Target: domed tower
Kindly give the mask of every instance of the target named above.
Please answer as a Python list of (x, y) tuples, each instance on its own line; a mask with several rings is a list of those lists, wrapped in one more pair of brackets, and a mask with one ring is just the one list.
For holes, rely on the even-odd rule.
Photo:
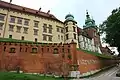
[(95, 20), (91, 19), (89, 13), (88, 15), (88, 11), (86, 12), (86, 16), (85, 25), (82, 27), (85, 28), (91, 28), (89, 27), (97, 29), (97, 27), (95, 23)]
[(74, 16), (73, 15), (69, 13), (69, 15), (68, 13), (65, 17), (64, 25), (65, 23), (65, 43), (71, 43), (72, 40), (78, 44), (78, 40), (77, 31), (77, 24), (76, 26), (77, 22), (74, 20)]

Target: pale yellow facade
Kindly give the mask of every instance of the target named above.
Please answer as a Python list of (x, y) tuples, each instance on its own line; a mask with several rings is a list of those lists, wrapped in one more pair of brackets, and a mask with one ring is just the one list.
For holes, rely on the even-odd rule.
[[(60, 43), (60, 42), (64, 43), (64, 23), (61, 23), (57, 21), (49, 19), (50, 18), (45, 18), (40, 16), (36, 16), (31, 14), (29, 14), (22, 12), (10, 10), (11, 11), (5, 10), (7, 9), (0, 8), (0, 14), (5, 14), (4, 21), (1, 21), (0, 19), (0, 23), (3, 23), (2, 31), (1, 29), (0, 32), (1, 33), (0, 37), (9, 38), (9, 34), (10, 36), (11, 34), (13, 39), (17, 39), (21, 40), (23, 38), (21, 38), (23, 35), (24, 39), (25, 40), (31, 41), (35, 41), (36, 38), (37, 40), (37, 42), (50, 43)], [(12, 15), (13, 16), (15, 17), (15, 23), (11, 23), (10, 20)], [(43, 25), (46, 24), (47, 24), (47, 32), (44, 32), (43, 29)], [(30, 21), (29, 22), (28, 26), (24, 25), (24, 22), (26, 19)], [(18, 18), (22, 18), (22, 24), (18, 24), (18, 22), (17, 24)], [(34, 27), (34, 21), (37, 21), (38, 23), (38, 27)], [(52, 33), (49, 33), (49, 25), (51, 25), (52, 29)], [(13, 31), (8, 30), (10, 29), (10, 25), (13, 25), (14, 26)], [(38, 35), (34, 35), (34, 29), (39, 30), (37, 31)], [(17, 32), (17, 26), (21, 27), (20, 32)], [(27, 34), (24, 33), (24, 28), (28, 28)], [(43, 40), (43, 35), (46, 35), (47, 37), (47, 39), (45, 40)], [(48, 36), (52, 36), (52, 40), (50, 41), (48, 40)], [(58, 26), (60, 31), (58, 32), (57, 33), (57, 28)], [(3, 37), (4, 30), (5, 29), (5, 34)], [(63, 32), (61, 32), (61, 29), (63, 29)], [(9, 16), (8, 17), (8, 18), (5, 17)], [(5, 27), (5, 25), (6, 26), (6, 30)]]
[[(65, 20), (64, 22), (61, 21), (54, 16), (55, 15), (50, 14), (50, 11), (46, 12), (42, 12), (39, 8), (39, 10), (35, 10), (28, 8), (12, 4), (13, 3), (9, 3), (2, 1), (0, 1), (0, 33), (0, 37), (3, 38), (10, 38), (14, 39), (30, 41), (44, 43), (71, 43), (72, 41), (72, 40), (78, 44), (77, 24), (78, 23), (74, 20), (74, 16), (70, 14), (66, 15)], [(66, 28), (67, 26), (67, 30)], [(77, 46), (78, 48), (78, 45)]]

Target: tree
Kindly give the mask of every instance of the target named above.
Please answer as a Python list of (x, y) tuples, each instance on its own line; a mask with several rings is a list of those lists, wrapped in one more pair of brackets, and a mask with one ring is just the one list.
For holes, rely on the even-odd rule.
[(99, 27), (100, 34), (105, 34), (106, 35), (104, 39), (106, 42), (107, 43), (109, 43), (111, 47), (112, 46), (118, 47), (119, 56), (118, 54), (119, 58), (120, 56), (120, 7), (118, 8), (113, 10), (111, 14), (107, 19), (107, 20), (104, 21)]

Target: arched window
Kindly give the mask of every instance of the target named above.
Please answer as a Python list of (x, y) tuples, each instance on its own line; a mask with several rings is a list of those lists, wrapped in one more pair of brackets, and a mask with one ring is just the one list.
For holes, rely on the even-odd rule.
[(55, 48), (53, 53), (56, 54), (58, 54), (58, 50), (59, 49)]
[(32, 48), (32, 53), (37, 53), (37, 48)]
[(15, 53), (15, 48), (10, 48), (10, 52), (8, 53)]

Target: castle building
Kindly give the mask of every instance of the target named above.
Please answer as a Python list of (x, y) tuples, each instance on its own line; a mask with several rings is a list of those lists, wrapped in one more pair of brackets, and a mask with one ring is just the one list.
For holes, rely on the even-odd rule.
[(94, 20), (90, 18), (90, 17), (87, 11), (86, 17), (85, 24), (82, 29), (77, 26), (77, 22), (74, 20), (74, 16), (71, 14), (66, 15), (65, 17), (65, 21), (63, 22), (56, 18), (54, 15), (50, 14), (50, 10), (47, 12), (46, 13), (41, 11), (41, 7), (39, 10), (36, 10), (13, 4), (10, 1), (10, 3), (2, 1), (0, 1), (0, 37), (3, 38), (10, 38), (14, 39), (31, 41), (35, 42), (48, 43), (71, 43), (72, 40), (77, 43), (77, 47), (80, 48), (92, 51), (101, 53), (100, 48), (101, 44), (100, 40), (100, 36), (98, 32), (97, 31), (97, 27)]
[(79, 48), (80, 48), (91, 51), (96, 52), (102, 53), (100, 48), (101, 48), (100, 36), (98, 32), (98, 29), (96, 25), (94, 20), (90, 18), (90, 15), (89, 15), (87, 10), (86, 16), (85, 25), (83, 27), (83, 29), (82, 29), (78, 27), (78, 40)]

